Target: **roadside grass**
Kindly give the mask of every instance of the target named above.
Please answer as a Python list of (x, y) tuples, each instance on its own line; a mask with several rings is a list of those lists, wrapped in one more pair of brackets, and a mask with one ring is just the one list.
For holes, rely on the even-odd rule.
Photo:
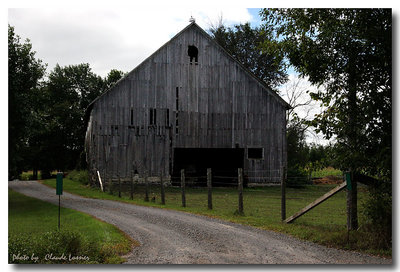
[[(263, 229), (285, 233), (301, 239), (321, 244), (330, 247), (358, 251), (391, 258), (391, 250), (374, 249), (370, 242), (369, 233), (361, 231), (351, 232), (348, 239), (346, 223), (346, 191), (340, 192), (290, 224), (281, 223), (281, 194), (280, 187), (245, 188), (243, 193), (244, 201), (244, 215), (238, 215), (237, 211), (238, 201), (238, 193), (236, 188), (213, 188), (213, 210), (207, 210), (207, 188), (186, 188), (186, 208), (182, 207), (181, 200), (181, 189), (176, 187), (169, 187), (165, 188), (166, 205), (161, 205), (160, 186), (150, 185), (150, 199), (154, 198), (156, 201), (144, 202), (145, 191), (144, 186), (134, 185), (134, 200), (130, 199), (129, 184), (125, 184), (122, 189), (122, 197), (118, 198), (118, 186), (114, 186), (114, 194), (102, 192), (97, 188), (92, 187), (67, 178), (64, 181), (64, 190), (76, 194), (86, 197), (119, 201), (153, 207), (171, 209), (218, 218), (232, 222), (248, 225)], [(290, 216), (336, 186), (337, 185), (312, 185), (299, 188), (286, 188), (286, 215)], [(366, 199), (368, 195), (365, 189), (360, 186), (358, 211), (361, 225), (363, 220), (362, 215), (362, 204)], [(46, 185), (55, 187), (55, 179), (41, 181)]]
[[(9, 242), (9, 263), (112, 263), (116, 264), (124, 261), (121, 255), (128, 253), (135, 242), (130, 239), (121, 231), (112, 225), (96, 219), (86, 214), (71, 209), (61, 208), (61, 231), (58, 230), (58, 206), (33, 198), (23, 195), (12, 190), (8, 190), (9, 204), (8, 216)], [(50, 253), (55, 257), (61, 257), (60, 260), (46, 260)], [(27, 256), (24, 261), (15, 257), (20, 257)], [(40, 258), (36, 262), (32, 256)], [(65, 258), (61, 258), (64, 253)], [(71, 259), (77, 257), (74, 261)]]

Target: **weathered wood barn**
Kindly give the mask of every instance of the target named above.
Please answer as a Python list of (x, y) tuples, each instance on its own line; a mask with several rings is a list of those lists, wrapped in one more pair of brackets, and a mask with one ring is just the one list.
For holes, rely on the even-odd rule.
[(224, 175), (236, 175), (238, 166), (242, 168), (249, 182), (275, 182), (279, 180), (279, 171), (286, 163), (286, 126), (285, 113), (289, 106), (286, 102), (233, 58), (194, 22), (185, 28), (102, 95), (92, 102), (87, 110), (88, 122), (86, 137), (86, 150), (88, 166), (93, 175), (98, 171), (103, 176), (126, 179), (135, 174), (142, 176), (162, 176), (166, 179), (179, 175), (180, 169), (185, 169), (187, 176), (205, 176), (206, 168), (212, 168), (213, 173)]

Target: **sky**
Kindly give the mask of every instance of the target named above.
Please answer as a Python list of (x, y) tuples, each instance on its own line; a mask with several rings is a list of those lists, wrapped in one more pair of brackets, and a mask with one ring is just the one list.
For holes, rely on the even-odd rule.
[(128, 7), (130, 8), (96, 9), (89, 8), (77, 9), (50, 8), (44, 9), (8, 9), (8, 23), (15, 27), (15, 31), (23, 40), (29, 37), (37, 58), (48, 64), (48, 73), (52, 70), (57, 63), (61, 66), (84, 63), (89, 63), (94, 73), (104, 77), (112, 69), (116, 69), (129, 72), (181, 30), (189, 24), (189, 19), (192, 15), (198, 24), (205, 30), (209, 29), (212, 24), (216, 24), (221, 16), (225, 24), (230, 25), (249, 22), (254, 26), (260, 24), (258, 13), (259, 9), (233, 8), (218, 9), (214, 8), (197, 9), (185, 8), (154, 9), (143, 7)]
[[(76, 4), (79, 0), (71, 0), (72, 6), (54, 6), (49, 3), (38, 8), (16, 8), (8, 8), (8, 23), (15, 27), (15, 32), (24, 40), (29, 38), (36, 53), (36, 57), (48, 64), (47, 70), (48, 74), (58, 64), (62, 66), (89, 63), (94, 73), (103, 77), (113, 69), (128, 72), (132, 70), (154, 52), (190, 23), (189, 18), (194, 16), (196, 23), (206, 30), (216, 24), (222, 18), (224, 24), (230, 26), (241, 23), (249, 22), (253, 27), (262, 24), (259, 15), (260, 8), (247, 8), (224, 3), (221, 5), (190, 7), (183, 5), (146, 6), (124, 5), (125, 2), (117, 1), (115, 5), (104, 6), (100, 0), (98, 7), (82, 4), (79, 9)], [(297, 111), (300, 117), (305, 117), (307, 113), (309, 118), (322, 110), (317, 103)], [(289, 101), (282, 91), (299, 78), (292, 68), (289, 72), (289, 81), (287, 85), (281, 87), (282, 98)], [(327, 145), (328, 141), (322, 139), (322, 135), (316, 136), (308, 133), (307, 141)], [(306, 80), (302, 80), (301, 85), (303, 89), (315, 91), (315, 87), (311, 86)], [(302, 101), (309, 99), (308, 95), (301, 97)], [(288, 6), (297, 6), (292, 4)]]

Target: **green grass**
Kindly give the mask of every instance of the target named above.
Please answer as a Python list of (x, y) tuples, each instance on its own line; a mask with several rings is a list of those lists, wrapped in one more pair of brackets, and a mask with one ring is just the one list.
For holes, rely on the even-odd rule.
[[(127, 192), (122, 194), (122, 198), (118, 197), (118, 186), (114, 186), (114, 194), (104, 193), (99, 190), (66, 178), (64, 182), (64, 190), (76, 194), (86, 197), (121, 201), (141, 205), (178, 210), (222, 219), (229, 221), (284, 233), (306, 240), (332, 247), (355, 250), (385, 256), (391, 256), (391, 250), (376, 250), (366, 243), (369, 234), (360, 231), (351, 234), (349, 244), (347, 240), (346, 215), (346, 192), (342, 191), (290, 224), (281, 223), (281, 194), (280, 187), (244, 188), (244, 215), (238, 215), (237, 210), (238, 194), (236, 188), (213, 188), (213, 210), (207, 210), (207, 188), (186, 188), (186, 208), (181, 207), (181, 193), (180, 188), (169, 187), (165, 189), (166, 193), (166, 205), (161, 205), (160, 188), (155, 186), (151, 186), (150, 199), (155, 196), (155, 202), (144, 202), (144, 187), (135, 185), (134, 200), (129, 199), (129, 183), (121, 188)], [(337, 185), (314, 185), (301, 188), (286, 188), (287, 218)], [(368, 195), (363, 187), (359, 189), (359, 218), (362, 223), (362, 204)], [(44, 180), (44, 184), (55, 187), (55, 180)]]
[[(83, 213), (71, 209), (61, 208), (61, 232), (58, 231), (58, 206), (23, 195), (9, 189), (9, 213), (8, 218), (9, 240), (9, 263), (19, 262), (11, 254), (29, 256), (28, 263), (34, 262), (31, 258), (32, 254), (39, 257), (39, 263), (48, 263), (45, 259), (46, 254), (60, 255), (63, 253), (68, 256), (67, 249), (71, 250), (74, 256), (87, 256), (90, 260), (80, 261), (76, 263), (120, 263), (125, 260), (119, 256), (130, 251), (133, 242), (127, 236), (114, 226), (103, 222)], [(69, 263), (69, 260), (60, 262)]]

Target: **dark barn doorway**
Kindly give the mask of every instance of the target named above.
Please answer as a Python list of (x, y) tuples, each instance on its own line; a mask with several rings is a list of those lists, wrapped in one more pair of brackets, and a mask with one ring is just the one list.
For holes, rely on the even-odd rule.
[(180, 170), (185, 168), (186, 185), (195, 187), (200, 186), (206, 186), (207, 167), (212, 169), (212, 182), (213, 186), (237, 186), (237, 182), (238, 168), (243, 168), (244, 158), (244, 148), (174, 148), (174, 155), (173, 184), (180, 185)]

